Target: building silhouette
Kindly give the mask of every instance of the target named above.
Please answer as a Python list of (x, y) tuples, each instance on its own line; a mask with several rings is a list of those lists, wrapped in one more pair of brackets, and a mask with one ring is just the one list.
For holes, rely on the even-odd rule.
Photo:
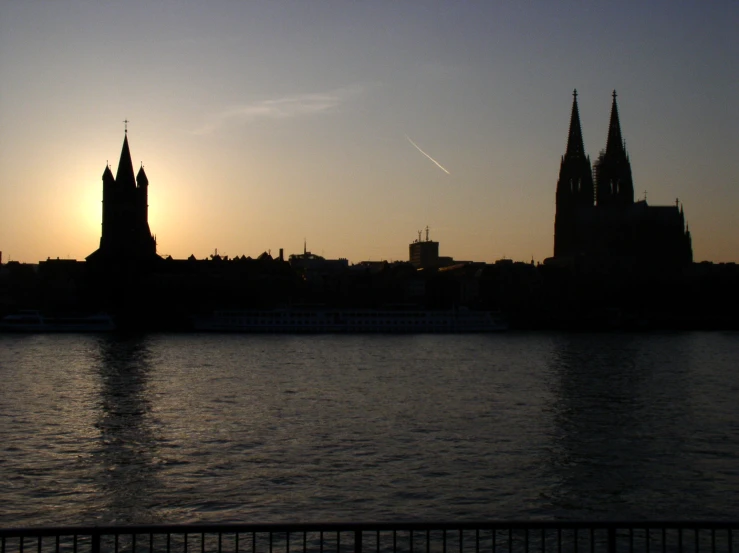
[(148, 179), (142, 166), (135, 175), (126, 131), (115, 178), (109, 165), (103, 172), (102, 231), (99, 248), (83, 261), (50, 258), (35, 265), (10, 262), (0, 264), (0, 316), (27, 308), (49, 313), (110, 313), (122, 330), (191, 330), (193, 315), (207, 315), (219, 310), (260, 310), (300, 308), (454, 309), (503, 311), (514, 329), (737, 329), (739, 302), (739, 271), (736, 263), (692, 263), (691, 239), (680, 204), (650, 207), (645, 200), (636, 201), (629, 157), (622, 139), (618, 108), (614, 94), (606, 147), (593, 165), (585, 152), (576, 95), (573, 101), (566, 154), (562, 157), (556, 196), (555, 257), (539, 264), (499, 260), (492, 264), (470, 262), (439, 256), (440, 243), (421, 234), (409, 246), (408, 262), (371, 261), (350, 265), (347, 259), (327, 260), (306, 250), (285, 259), (283, 249), (275, 259), (269, 250), (255, 258), (215, 253), (205, 259), (160, 257), (148, 223)]
[(418, 230), (418, 239), (409, 244), (409, 263), (417, 269), (437, 269), (451, 266), (457, 264), (471, 263), (467, 261), (459, 261), (447, 256), (439, 256), (439, 242), (430, 240), (429, 235), (429, 227), (426, 225), (425, 234), (425, 240), (422, 240), (422, 231)]
[(145, 263), (160, 259), (156, 254), (156, 242), (150, 231), (148, 220), (148, 180), (142, 164), (135, 178), (126, 130), (115, 178), (108, 164), (102, 176), (103, 186), (102, 213), (102, 230), (99, 248), (85, 259), (89, 262), (102, 266), (121, 263)]
[(678, 200), (673, 206), (648, 206), (646, 199), (635, 201), (633, 180), (630, 162), (621, 131), (616, 95), (614, 90), (606, 147), (599, 155), (593, 167), (584, 147), (577, 100), (577, 91), (574, 91), (567, 147), (561, 162), (556, 194), (554, 258), (571, 258), (583, 256), (594, 258), (618, 258), (630, 262), (682, 266), (692, 263), (692, 244), (689, 230), (686, 226), (683, 209)]
[(417, 268), (427, 268), (439, 266), (440, 261), (439, 254), (439, 242), (430, 240), (429, 237), (429, 229), (427, 225), (425, 241), (421, 239), (421, 231), (418, 231), (418, 239), (409, 244), (409, 260), (412, 265)]

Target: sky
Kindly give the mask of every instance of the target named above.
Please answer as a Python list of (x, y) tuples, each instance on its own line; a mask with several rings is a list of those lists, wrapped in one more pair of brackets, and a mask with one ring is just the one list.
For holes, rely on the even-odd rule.
[(693, 238), (695, 261), (739, 262), (739, 1), (577, 1), (351, 0), (155, 1), (0, 0), (0, 249), (3, 259), (34, 263), (49, 257), (83, 259), (99, 247), (103, 172), (108, 162), (115, 174), (128, 118), (128, 138), (136, 171), (142, 162), (149, 179), (149, 223), (162, 255), (203, 258), (212, 253), (255, 256), (265, 251), (302, 254), (304, 241), (314, 254), (351, 260), (408, 260), (408, 246), (427, 225), (443, 256), (489, 262), (502, 258), (542, 261), (552, 255), (556, 181), (566, 145), (573, 89), (577, 89), (585, 146), (593, 161), (605, 146), (613, 89), (617, 89), (622, 131), (631, 160), (636, 196), (656, 205), (683, 204)]

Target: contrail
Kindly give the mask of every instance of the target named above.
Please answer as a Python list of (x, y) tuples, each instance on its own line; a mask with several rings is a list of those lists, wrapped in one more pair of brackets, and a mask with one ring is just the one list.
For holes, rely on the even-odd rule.
[(447, 170), (439, 163), (428, 154), (424, 151), (406, 134), (407, 135), (405, 135), (408, 141), (420, 152), (435, 164), (442, 170), (446, 173), (449, 174), (451, 173)]

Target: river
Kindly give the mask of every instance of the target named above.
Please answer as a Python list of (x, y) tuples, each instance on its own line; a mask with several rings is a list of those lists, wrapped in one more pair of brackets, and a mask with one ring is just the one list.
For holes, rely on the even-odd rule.
[(137, 336), (101, 335), (0, 335), (0, 519), (4, 526), (180, 522), (266, 522), (527, 519), (739, 519), (739, 333), (596, 334), (510, 333), (487, 335), (257, 335), (157, 334)]

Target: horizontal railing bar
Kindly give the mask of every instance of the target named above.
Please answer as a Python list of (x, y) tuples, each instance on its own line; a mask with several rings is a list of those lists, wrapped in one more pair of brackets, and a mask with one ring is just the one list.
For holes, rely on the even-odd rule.
[(214, 523), (178, 524), (124, 525), (66, 526), (0, 528), (0, 537), (24, 537), (80, 535), (95, 536), (122, 534), (175, 534), (277, 532), (320, 532), (397, 531), (455, 530), (588, 529), (600, 530), (615, 529), (682, 529), (695, 530), (728, 529), (739, 530), (739, 521), (702, 521), (696, 520), (674, 521), (631, 521), (627, 520), (611, 521), (546, 521), (489, 521), (467, 522), (389, 522), (365, 523), (343, 522), (313, 523)]

